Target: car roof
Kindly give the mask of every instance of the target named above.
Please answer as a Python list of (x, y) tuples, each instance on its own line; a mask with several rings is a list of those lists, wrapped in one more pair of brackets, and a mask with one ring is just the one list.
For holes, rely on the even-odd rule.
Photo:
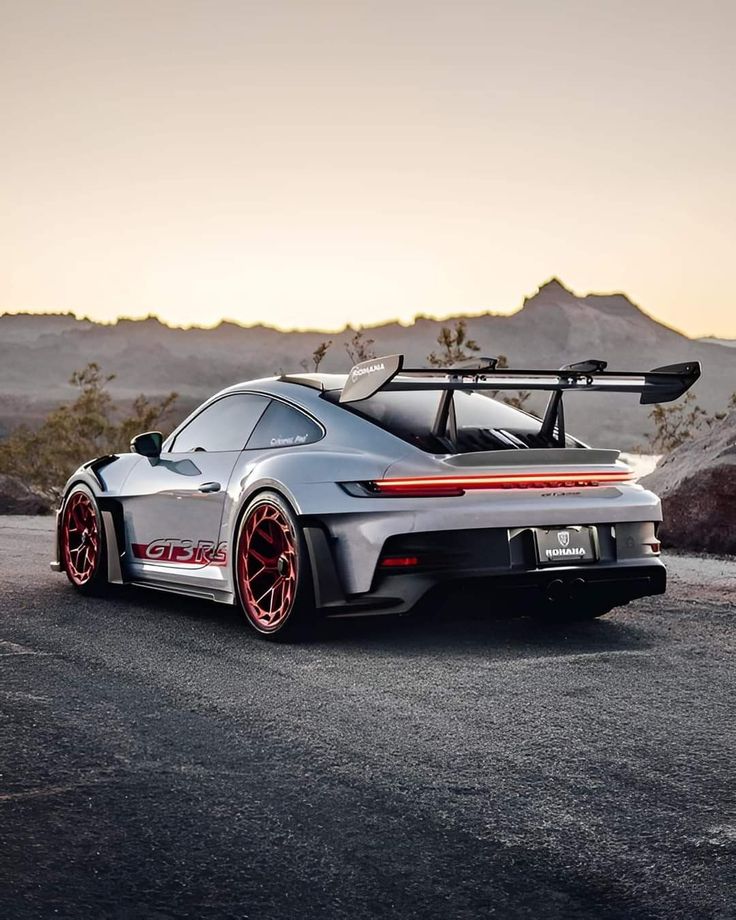
[(330, 374), (309, 374), (299, 375), (295, 374), (249, 379), (234, 383), (216, 392), (201, 404), (200, 408), (224, 396), (240, 392), (257, 392), (272, 398), (279, 398), (288, 400), (308, 411), (315, 412), (324, 401), (320, 397), (328, 392), (341, 392), (348, 375)]
[(322, 373), (306, 373), (302, 374), (285, 374), (276, 379), (281, 381), (305, 386), (322, 391), (328, 391), (341, 390), (344, 386), (348, 378), (348, 374)]
[[(284, 374), (277, 376), (242, 381), (232, 385), (220, 391), (215, 395), (220, 396), (226, 393), (244, 389), (258, 388), (268, 390), (273, 388), (273, 392), (279, 395), (286, 395), (280, 385), (284, 384), (306, 388), (320, 393), (341, 391), (349, 378), (349, 374), (329, 373), (304, 373), (300, 374)], [(444, 379), (439, 371), (436, 380), (439, 385)], [(396, 376), (397, 380), (409, 379), (400, 374)], [(426, 378), (426, 383), (432, 383), (435, 378)]]

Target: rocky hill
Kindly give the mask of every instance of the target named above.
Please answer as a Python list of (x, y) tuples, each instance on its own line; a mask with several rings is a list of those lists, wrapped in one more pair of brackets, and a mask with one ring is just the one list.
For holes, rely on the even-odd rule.
[(642, 485), (658, 494), (662, 498), (664, 519), (659, 536), (665, 546), (731, 554), (736, 553), (736, 409), (698, 437), (686, 442), (662, 460), (653, 473), (641, 480)]
[[(72, 371), (93, 360), (117, 377), (110, 388), (117, 400), (128, 400), (142, 391), (151, 396), (175, 390), (181, 394), (182, 411), (224, 385), (257, 376), (300, 369), (300, 363), (326, 338), (334, 340), (321, 369), (346, 370), (350, 363), (344, 346), (353, 333), (284, 332), (262, 325), (247, 327), (224, 322), (212, 329), (168, 327), (154, 318), (103, 325), (65, 315), (5, 315), (0, 316), (0, 432), (25, 419), (38, 419), (51, 406), (74, 395), (67, 382)], [(698, 358), (704, 365), (703, 377), (696, 387), (697, 400), (709, 411), (723, 408), (736, 386), (736, 351), (724, 345), (690, 339), (651, 318), (622, 294), (576, 296), (555, 278), (526, 300), (521, 310), (511, 316), (487, 314), (468, 318), (468, 330), (486, 355), (506, 354), (514, 366), (552, 366), (592, 357), (605, 358), (612, 369), (637, 370)], [(567, 403), (570, 429), (589, 442), (630, 448), (645, 441), (648, 430), (647, 410), (632, 396), (573, 395)], [(426, 364), (426, 355), (437, 347), (436, 339), (443, 322), (419, 317), (410, 327), (392, 322), (369, 330), (377, 354), (403, 352), (411, 364)]]

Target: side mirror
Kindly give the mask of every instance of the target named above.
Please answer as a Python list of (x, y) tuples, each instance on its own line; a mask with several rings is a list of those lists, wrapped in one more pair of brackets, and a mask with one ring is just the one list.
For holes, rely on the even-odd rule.
[(161, 432), (157, 431), (152, 431), (139, 434), (132, 439), (130, 443), (131, 451), (150, 458), (159, 458), (162, 450), (163, 436)]

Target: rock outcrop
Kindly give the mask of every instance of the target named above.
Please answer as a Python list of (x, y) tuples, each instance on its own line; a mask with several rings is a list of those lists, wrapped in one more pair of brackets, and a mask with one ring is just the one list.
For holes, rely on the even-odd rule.
[(48, 499), (35, 492), (17, 477), (0, 474), (0, 514), (28, 515), (48, 514), (51, 510), (51, 505)]
[(662, 498), (664, 519), (660, 534), (663, 545), (719, 553), (736, 554), (736, 409), (722, 421), (709, 429), (705, 434), (682, 445), (661, 461), (653, 473), (641, 480), (642, 485), (658, 494)]

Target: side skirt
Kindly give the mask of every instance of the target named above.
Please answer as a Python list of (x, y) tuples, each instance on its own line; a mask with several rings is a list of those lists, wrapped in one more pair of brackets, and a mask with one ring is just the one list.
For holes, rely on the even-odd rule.
[(200, 589), (193, 587), (184, 587), (169, 583), (165, 583), (142, 581), (129, 581), (128, 583), (134, 586), (169, 593), (196, 598), (223, 604), (234, 604), (235, 600), (233, 594), (227, 591), (217, 591), (209, 589)]

